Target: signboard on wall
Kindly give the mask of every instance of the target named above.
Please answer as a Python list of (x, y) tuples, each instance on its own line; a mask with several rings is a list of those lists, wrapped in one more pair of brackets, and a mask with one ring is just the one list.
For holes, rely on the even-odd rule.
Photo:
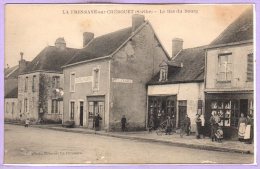
[(78, 84), (79, 83), (83, 83), (92, 82), (92, 76), (87, 76), (85, 77), (79, 77), (75, 78), (75, 83)]
[(124, 79), (116, 78), (112, 78), (112, 82), (119, 83), (133, 83), (133, 80), (131, 79)]

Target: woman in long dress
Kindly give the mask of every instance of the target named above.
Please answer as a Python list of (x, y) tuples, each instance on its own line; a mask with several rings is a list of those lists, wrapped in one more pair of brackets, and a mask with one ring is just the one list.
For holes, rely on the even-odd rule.
[(246, 130), (247, 120), (246, 116), (245, 118), (243, 113), (241, 113), (241, 117), (239, 118), (238, 125), (238, 137), (239, 141), (244, 141), (245, 132)]

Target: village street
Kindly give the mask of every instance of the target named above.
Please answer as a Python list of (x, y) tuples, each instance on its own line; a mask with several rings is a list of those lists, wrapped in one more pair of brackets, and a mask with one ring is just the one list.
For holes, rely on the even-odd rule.
[(82, 164), (93, 163), (171, 163), (252, 163), (254, 157), (253, 155), (202, 150), (171, 146), (158, 143), (152, 143), (123, 139), (110, 137), (91, 134), (72, 133), (31, 127), (27, 128), (20, 126), (5, 124), (5, 154), (4, 163), (39, 163), (43, 164), (48, 163), (69, 163), (74, 164), (78, 163)]

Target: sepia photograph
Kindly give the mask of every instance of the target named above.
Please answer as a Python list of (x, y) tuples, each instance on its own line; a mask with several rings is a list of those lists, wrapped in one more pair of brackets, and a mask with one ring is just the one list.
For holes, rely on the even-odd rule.
[(3, 164), (66, 164), (181, 164), (256, 164), (255, 67), (255, 4), (241, 4), (5, 4), (4, 9), (4, 109), (4, 143)]

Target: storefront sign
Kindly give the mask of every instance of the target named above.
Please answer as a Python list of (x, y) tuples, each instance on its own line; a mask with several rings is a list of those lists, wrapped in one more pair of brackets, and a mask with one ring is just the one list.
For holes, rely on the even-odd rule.
[(112, 78), (112, 82), (119, 83), (133, 83), (133, 80), (129, 79), (122, 79), (116, 78)]
[(75, 78), (75, 83), (83, 83), (92, 82), (92, 76), (87, 76), (85, 77), (79, 77)]

